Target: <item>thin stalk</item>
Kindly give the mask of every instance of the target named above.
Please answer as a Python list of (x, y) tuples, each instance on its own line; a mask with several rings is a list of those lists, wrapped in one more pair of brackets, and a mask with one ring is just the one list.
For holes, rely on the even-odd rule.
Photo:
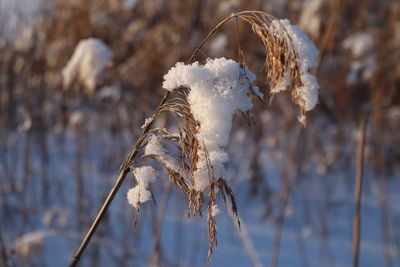
[(128, 155), (122, 165), (115, 183), (108, 195), (96, 217), (83, 240), (74, 255), (69, 265), (71, 267), (77, 266), (81, 257), (94, 234), (96, 230), (103, 218), (109, 206), (113, 200), (115, 196), (130, 170), (130, 167), (133, 162), (135, 157), (139, 151), (139, 149), (143, 142), (146, 136), (156, 118), (156, 116), (168, 97), (171, 92), (167, 91), (151, 119), (150, 123), (143, 130), (135, 146)]
[(280, 197), (281, 201), (281, 206), (278, 214), (276, 219), (275, 228), (271, 258), (271, 267), (277, 267), (279, 263), (280, 247), (282, 234), (285, 222), (285, 214), (287, 206), (289, 201), (292, 184), (292, 175), (298, 161), (297, 156), (299, 152), (299, 147), (303, 136), (304, 128), (298, 129), (298, 131), (296, 140), (292, 144), (289, 151), (289, 157), (287, 167), (283, 174), (283, 190)]
[(120, 173), (114, 186), (107, 197), (103, 205), (97, 215), (88, 232), (87, 233), (80, 246), (74, 255), (71, 262), (69, 266), (72, 267), (77, 265), (79, 261), (81, 256), (85, 250), (92, 237), (103, 218), (108, 208), (115, 196), (118, 191), (119, 188), (123, 182), (126, 176), (129, 171), (129, 168), (124, 170)]
[[(237, 218), (236, 217), (233, 213), (229, 212), (229, 214), (237, 231), (240, 238), (242, 242), (246, 252), (248, 255), (251, 262), (254, 267), (262, 267), (263, 265), (260, 259), (260, 257), (255, 248), (253, 241), (252, 241), (248, 232), (247, 227), (243, 219), (239, 217)], [(239, 219), (240, 223), (240, 227), (236, 220)]]
[(358, 141), (357, 164), (357, 168), (355, 188), (354, 195), (355, 209), (353, 223), (353, 267), (359, 267), (359, 255), (360, 239), (361, 217), (361, 201), (362, 191), (363, 177), (364, 159), (365, 141), (366, 129), (366, 125), (368, 114), (366, 113), (361, 120), (359, 131)]
[(234, 18), (238, 18), (243, 19), (243, 20), (249, 22), (244, 18), (240, 16), (242, 16), (250, 14), (256, 14), (265, 15), (269, 17), (270, 19), (275, 18), (271, 16), (262, 11), (240, 11), (242, 12), (235, 13), (228, 17), (222, 20), (218, 23), (214, 27), (200, 44), (198, 45), (189, 59), (188, 62), (190, 62), (194, 59), (195, 55), (199, 52), (202, 47), (211, 37), (223, 24), (230, 20)]
[(153, 227), (153, 234), (152, 251), (149, 258), (149, 265), (147, 266), (158, 266), (160, 253), (160, 249), (161, 231), (164, 221), (168, 206), (169, 199), (172, 188), (172, 183), (167, 183), (165, 187), (161, 205), (159, 214)]
[(9, 258), (7, 254), (5, 243), (3, 239), (3, 233), (1, 227), (0, 225), (0, 265), (6, 267), (12, 266), (11, 265)]

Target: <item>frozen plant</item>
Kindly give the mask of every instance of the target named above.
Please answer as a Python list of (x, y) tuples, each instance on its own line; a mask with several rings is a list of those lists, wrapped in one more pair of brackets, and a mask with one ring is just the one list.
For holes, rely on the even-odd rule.
[(299, 28), (290, 24), (289, 20), (285, 19), (283, 20), (273, 20), (270, 29), (275, 38), (290, 38), (288, 42), (293, 50), (293, 55), (289, 53), (289, 57), (293, 56), (293, 61), (286, 66), (285, 65), (280, 78), (271, 89), (271, 93), (275, 94), (285, 90), (291, 87), (292, 96), (295, 101), (301, 108), (301, 113), (298, 120), (305, 125), (305, 112), (313, 109), (318, 101), (318, 93), (319, 85), (317, 82), (316, 77), (309, 72), (310, 68), (314, 67), (317, 63), (318, 51), (314, 45), (309, 39), (307, 35)]
[[(224, 58), (208, 58), (203, 64), (199, 62), (188, 63), (178, 62), (164, 76), (163, 88), (168, 92), (154, 115), (148, 118), (143, 126), (143, 141), (131, 152), (121, 169), (134, 165), (135, 157), (142, 159), (151, 157), (157, 160), (165, 170), (170, 180), (189, 198), (189, 214), (201, 215), (203, 203), (207, 201), (207, 213), (210, 244), (209, 255), (216, 244), (216, 222), (215, 217), (220, 211), (215, 198), (219, 193), (224, 201), (228, 195), (232, 209), (231, 213), (236, 215), (236, 204), (225, 173), (225, 165), (230, 158), (223, 148), (228, 144), (234, 114), (239, 111), (247, 114), (253, 107), (251, 94), (263, 100), (264, 96), (253, 83), (256, 77), (246, 66), (244, 62), (239, 62)], [(318, 92), (319, 86), (315, 78), (309, 71), (317, 62), (318, 51), (305, 34), (297, 27), (290, 24), (288, 20), (278, 20), (262, 12), (244, 12), (231, 17), (238, 17), (251, 25), (253, 30), (263, 41), (266, 51), (266, 78), (272, 95), (291, 88), (292, 99), (300, 106), (300, 121), (305, 125), (305, 112), (314, 108), (318, 101)], [(169, 112), (177, 118), (179, 128), (178, 133), (170, 134), (167, 129), (151, 128), (152, 123), (163, 112)], [(139, 188), (129, 190), (128, 197), (129, 201), (139, 212), (140, 204), (150, 199), (150, 193), (145, 190), (143, 200), (138, 196)]]
[[(128, 155), (121, 166), (117, 185), (121, 184), (128, 172), (132, 170), (138, 184), (128, 192), (128, 200), (136, 210), (136, 220), (139, 214), (141, 204), (151, 199), (150, 183), (155, 181), (156, 171), (151, 167), (135, 167), (139, 165), (148, 164), (150, 159), (155, 160), (164, 170), (169, 180), (188, 198), (188, 215), (202, 215), (204, 204), (206, 209), (209, 244), (208, 256), (210, 257), (217, 243), (216, 216), (221, 212), (216, 200), (218, 196), (225, 202), (232, 217), (237, 219), (237, 224), (240, 225), (234, 196), (225, 173), (225, 165), (230, 158), (223, 148), (228, 144), (234, 113), (239, 112), (248, 116), (253, 106), (251, 95), (264, 101), (264, 95), (253, 83), (256, 77), (247, 67), (242, 56), (240, 62), (224, 58), (209, 58), (204, 62), (193, 62), (194, 57), (206, 41), (226, 22), (234, 18), (246, 22), (263, 43), (266, 53), (265, 63), (267, 84), (272, 94), (290, 89), (293, 100), (300, 108), (300, 121), (305, 125), (305, 113), (316, 106), (319, 86), (314, 76), (310, 74), (310, 68), (316, 64), (318, 52), (305, 34), (298, 27), (290, 25), (289, 20), (279, 20), (264, 12), (258, 11), (244, 11), (232, 15), (220, 22), (197, 48), (187, 63), (179, 62), (167, 72), (164, 78), (163, 87), (166, 91), (163, 99), (153, 115), (146, 120), (142, 127), (142, 132), (135, 146)], [(176, 120), (178, 126), (176, 132), (171, 133), (169, 129), (151, 127), (156, 119), (164, 112), (171, 114)], [(103, 207), (109, 204), (106, 200)], [(79, 250), (75, 258), (80, 256)], [(240, 56), (245, 53), (240, 50)], [(109, 195), (114, 194), (114, 188)]]
[(354, 34), (346, 38), (342, 43), (342, 47), (350, 51), (353, 57), (353, 59), (350, 64), (350, 68), (345, 81), (349, 84), (353, 84), (360, 80), (364, 81), (369, 80), (372, 76), (375, 70), (375, 57), (371, 52), (373, 48), (374, 44), (371, 34), (364, 32)]
[(95, 88), (96, 82), (98, 75), (102, 73), (105, 68), (107, 63), (111, 60), (112, 56), (112, 52), (101, 40), (94, 38), (89, 38), (80, 41), (75, 50), (71, 58), (64, 69), (62, 70), (62, 74), (64, 86), (69, 86), (77, 77), (88, 89), (92, 90)]
[(132, 206), (136, 207), (142, 203), (149, 201), (151, 198), (151, 193), (149, 190), (150, 184), (155, 181), (155, 180), (158, 175), (156, 171), (152, 167), (148, 166), (143, 166), (145, 167), (134, 168), (133, 173), (137, 181), (137, 185), (128, 191), (127, 196), (128, 201)]
[(17, 256), (23, 258), (27, 258), (31, 252), (36, 252), (42, 249), (42, 246), (44, 242), (44, 239), (55, 235), (56, 234), (54, 231), (50, 230), (36, 230), (38, 231), (34, 231), (24, 234), (16, 239), (12, 244), (11, 246), (12, 248), (15, 252)]
[(251, 84), (255, 79), (255, 75), (246, 68), (241, 67), (239, 63), (225, 58), (217, 58), (215, 59), (208, 59), (205, 65), (201, 65), (197, 62), (187, 65), (181, 62), (176, 64), (164, 77), (163, 87), (167, 90), (171, 91), (183, 87), (190, 88), (187, 95), (187, 100), (190, 106), (190, 111), (193, 115), (195, 121), (199, 122), (199, 127), (195, 136), (199, 142), (199, 147), (197, 155), (198, 159), (194, 173), (193, 186), (196, 191), (203, 192), (210, 184), (208, 165), (212, 166), (215, 177), (224, 177), (224, 169), (223, 164), (229, 160), (229, 155), (221, 148), (229, 143), (229, 134), (231, 129), (233, 116), (236, 110), (246, 111), (250, 110), (252, 106), (250, 95), (252, 86)]

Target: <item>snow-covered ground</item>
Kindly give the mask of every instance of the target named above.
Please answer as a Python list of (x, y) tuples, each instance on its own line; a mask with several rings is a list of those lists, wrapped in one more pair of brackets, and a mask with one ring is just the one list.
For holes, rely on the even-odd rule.
[[(66, 133), (65, 140), (55, 133), (48, 135), (49, 159), (47, 174), (51, 184), (47, 192), (49, 201), (43, 205), (39, 178), (44, 174), (40, 157), (40, 148), (32, 141), (31, 154), (31, 170), (35, 175), (29, 179), (26, 194), (30, 208), (27, 215), (27, 225), (21, 225), (19, 210), (1, 211), (3, 237), (7, 247), (15, 247), (17, 252), (15, 260), (24, 255), (37, 266), (65, 266), (80, 241), (113, 183), (118, 167), (108, 163), (107, 157), (114, 154), (116, 163), (133, 139), (128, 135), (89, 132), (87, 136), (77, 137), (72, 130)], [(355, 165), (347, 169), (338, 169), (325, 175), (303, 174), (301, 178), (293, 176), (295, 180), (285, 214), (279, 261), (279, 266), (349, 266), (352, 256), (352, 223), (354, 206), (352, 196)], [(104, 224), (99, 230), (82, 259), (83, 267), (90, 257), (99, 257), (98, 266), (119, 266), (123, 263), (129, 265), (142, 266), (146, 265), (152, 241), (152, 225), (163, 201), (162, 189), (167, 181), (166, 177), (154, 189), (157, 207), (150, 203), (143, 204), (137, 230), (133, 231), (133, 210), (127, 203), (126, 194), (135, 180), (129, 176), (111, 206)], [(233, 133), (233, 144), (229, 149), (233, 155), (240, 151), (239, 155), (233, 156), (226, 172), (235, 176), (232, 186), (237, 199), (239, 215), (261, 262), (265, 266), (270, 266), (276, 227), (275, 220), (271, 217), (263, 219), (266, 207), (265, 194), (250, 198), (249, 174), (250, 158), (253, 149), (248, 139), (241, 137), (250, 133), (243, 129)], [(170, 266), (203, 266), (206, 261), (208, 243), (206, 226), (203, 218), (186, 218), (187, 202), (180, 192), (173, 190), (169, 198), (168, 208), (161, 233), (161, 253), (163, 262)], [(360, 266), (383, 266), (382, 221), (379, 184), (372, 171), (366, 171), (362, 206)], [(212, 258), (211, 266), (251, 266), (251, 261), (233, 223), (222, 201), (218, 200), (222, 212), (217, 216), (218, 246)], [(279, 188), (282, 182), (279, 167), (282, 163), (271, 148), (264, 146), (261, 152), (264, 174), (272, 187)], [(400, 199), (398, 194), (399, 180), (389, 176), (389, 203), (398, 203)], [(21, 158), (25, 150), (21, 141), (26, 137), (21, 133), (9, 139), (9, 149), (15, 149)], [(76, 195), (78, 164), (82, 164), (84, 203), (79, 204)], [(391, 225), (396, 225), (400, 211), (397, 205), (390, 205)], [(396, 264), (397, 247), (393, 241), (388, 248), (394, 264)], [(84, 137), (81, 162), (77, 163), (76, 152), (81, 141)], [(16, 173), (17, 187), (23, 180), (23, 171)], [(18, 205), (19, 200), (11, 197), (7, 200), (9, 206)], [(393, 240), (399, 237), (394, 228), (390, 232)], [(22, 233), (34, 234), (28, 238), (21, 240)], [(2, 154), (11, 157), (13, 153)], [(26, 246), (21, 246), (21, 242), (26, 242)], [(94, 250), (100, 248), (97, 255)]]

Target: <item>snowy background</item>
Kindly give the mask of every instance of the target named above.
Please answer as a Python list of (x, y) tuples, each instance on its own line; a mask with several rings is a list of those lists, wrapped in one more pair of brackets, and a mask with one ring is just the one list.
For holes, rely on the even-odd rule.
[[(225, 149), (231, 159), (224, 166), (236, 199), (243, 230), (238, 232), (222, 201), (217, 202), (221, 211), (217, 218), (218, 246), (211, 259), (210, 266), (349, 266), (352, 262), (354, 196), (359, 121), (366, 108), (371, 110), (367, 128), (361, 219), (360, 266), (400, 266), (400, 67), (400, 3), (396, 1), (367, 1), (361, 6), (358, 1), (301, 0), (269, 1), (87, 0), (0, 0), (0, 266), (66, 266), (82, 239), (114, 182), (121, 162), (134, 144), (144, 123), (162, 98), (163, 75), (179, 61), (186, 61), (197, 45), (220, 19), (240, 10), (264, 10), (279, 18), (287, 18), (306, 32), (320, 52), (319, 67), (315, 69), (320, 87), (319, 104), (307, 115), (307, 127), (303, 129), (297, 119), (299, 109), (291, 102), (289, 93), (277, 94), (269, 106), (253, 98), (255, 124), (249, 127), (239, 112), (234, 118), (229, 144)], [(162, 175), (152, 188), (158, 206), (150, 202), (143, 204), (137, 226), (133, 231), (134, 210), (127, 200), (127, 191), (135, 185), (135, 178), (129, 174), (82, 259), (81, 266), (206, 266), (208, 241), (205, 218), (187, 218), (187, 199)], [(239, 35), (249, 70), (257, 76), (255, 83), (270, 102), (272, 88), (265, 87), (264, 47), (244, 24), (239, 24)], [(208, 56), (238, 59), (237, 35), (232, 24), (219, 30), (201, 51)], [(176, 127), (172, 119), (166, 115), (156, 122), (157, 127)], [(196, 60), (203, 61), (206, 57), (201, 52)]]

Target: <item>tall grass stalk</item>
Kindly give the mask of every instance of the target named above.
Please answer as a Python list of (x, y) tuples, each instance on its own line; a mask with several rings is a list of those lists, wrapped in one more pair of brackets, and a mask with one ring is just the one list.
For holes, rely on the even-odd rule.
[(366, 113), (362, 116), (360, 124), (358, 138), (357, 159), (357, 170), (355, 182), (354, 196), (355, 208), (353, 223), (353, 267), (359, 267), (359, 254), (360, 242), (361, 220), (361, 201), (363, 180), (364, 158), (365, 142), (366, 128), (368, 116), (370, 114)]

